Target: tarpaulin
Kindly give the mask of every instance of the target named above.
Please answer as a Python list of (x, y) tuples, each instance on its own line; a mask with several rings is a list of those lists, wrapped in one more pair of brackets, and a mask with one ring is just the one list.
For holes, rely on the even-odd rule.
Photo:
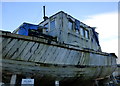
[(35, 25), (27, 23), (23, 23), (19, 28), (18, 34), (23, 35), (29, 36), (28, 35), (28, 30), (31, 29), (37, 30), (39, 27), (39, 25)]

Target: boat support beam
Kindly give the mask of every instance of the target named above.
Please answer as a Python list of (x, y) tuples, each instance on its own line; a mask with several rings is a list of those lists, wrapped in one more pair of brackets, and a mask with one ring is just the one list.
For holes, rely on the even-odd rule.
[(55, 86), (59, 86), (59, 81), (55, 81)]
[(15, 75), (14, 73), (11, 77), (10, 84), (11, 86), (15, 86), (17, 77), (16, 73)]
[(98, 81), (96, 79), (95, 82), (96, 86), (99, 86)]

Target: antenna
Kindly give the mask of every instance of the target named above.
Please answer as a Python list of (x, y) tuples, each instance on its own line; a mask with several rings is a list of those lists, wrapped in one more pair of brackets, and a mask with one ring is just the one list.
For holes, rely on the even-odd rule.
[(46, 17), (45, 14), (45, 6), (43, 6), (43, 10), (44, 18), (43, 16), (44, 21), (48, 19), (47, 15)]

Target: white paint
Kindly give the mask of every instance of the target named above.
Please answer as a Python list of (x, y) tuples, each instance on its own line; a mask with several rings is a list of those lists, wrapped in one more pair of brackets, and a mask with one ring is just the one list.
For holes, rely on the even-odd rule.
[(16, 75), (12, 75), (10, 83), (11, 84), (13, 85), (17, 83), (16, 82), (17, 75), (15, 74)]
[(34, 84), (34, 79), (22, 79), (22, 83), (20, 84)]
[(59, 81), (55, 81), (55, 86), (59, 86)]
[(55, 84), (59, 84), (59, 81), (55, 81)]
[(0, 86), (4, 85), (4, 83), (2, 82), (0, 82)]

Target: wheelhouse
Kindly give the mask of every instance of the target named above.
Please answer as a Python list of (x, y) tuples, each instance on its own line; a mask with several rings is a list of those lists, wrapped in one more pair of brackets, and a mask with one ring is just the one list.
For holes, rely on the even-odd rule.
[(26, 23), (23, 23), (18, 29), (13, 32), (16, 33), (17, 33), (21, 35), (27, 35), (31, 36), (42, 35), (47, 37), (48, 36), (55, 38), (57, 38), (57, 42), (61, 44), (63, 44), (61, 43), (67, 44), (71, 46), (78, 47), (82, 49), (90, 49), (98, 51), (101, 51), (100, 45), (99, 44), (98, 33), (96, 32), (94, 27), (91, 27), (76, 19), (66, 13), (62, 11), (59, 12), (53, 15), (45, 20), (41, 22), (37, 25), (30, 24)]
[(82, 48), (91, 49), (99, 51), (101, 50), (100, 47), (98, 37), (98, 33), (95, 31), (95, 27), (91, 27), (74, 18), (66, 13), (62, 11), (59, 12), (54, 15), (50, 17), (46, 20), (41, 22), (40, 24), (39, 22), (39, 26), (44, 26), (48, 28), (45, 32), (44, 30), (44, 34), (50, 35), (56, 37), (57, 37), (57, 38), (60, 43), (63, 43), (75, 46)]

